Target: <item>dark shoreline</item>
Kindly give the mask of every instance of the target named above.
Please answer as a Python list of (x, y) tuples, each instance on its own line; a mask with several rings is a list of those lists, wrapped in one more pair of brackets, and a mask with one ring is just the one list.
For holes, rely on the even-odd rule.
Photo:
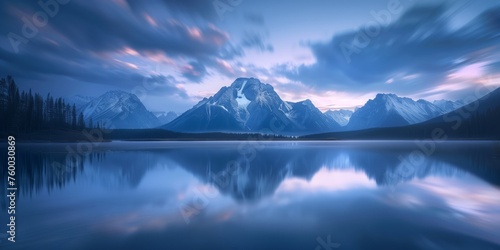
[(6, 141), (8, 136), (14, 136), (18, 142), (39, 143), (61, 143), (84, 142), (138, 141), (378, 141), (385, 140), (389, 141), (416, 140), (455, 141), (500, 141), (500, 136), (496, 135), (468, 136), (452, 130), (443, 130), (443, 136), (437, 138), (433, 136), (433, 128), (413, 130), (408, 130), (408, 127), (395, 127), (393, 128), (381, 128), (356, 131), (338, 132), (296, 136), (249, 133), (223, 133), (219, 132), (203, 133), (183, 133), (175, 132), (159, 129), (128, 129), (106, 130), (91, 129), (81, 130), (54, 130), (38, 131), (30, 134), (22, 133), (11, 133), (1, 132), (0, 142)]

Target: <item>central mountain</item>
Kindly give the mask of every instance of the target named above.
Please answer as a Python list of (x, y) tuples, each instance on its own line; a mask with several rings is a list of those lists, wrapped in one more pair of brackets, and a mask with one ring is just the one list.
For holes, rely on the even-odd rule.
[(256, 78), (238, 78), (228, 87), (221, 88), (214, 96), (204, 99), (170, 123), (166, 124), (161, 128), (179, 132), (256, 132), (272, 134), (283, 134), (296, 135), (320, 132), (333, 131), (340, 128), (339, 124), (316, 108), (310, 100), (295, 103), (283, 101), (269, 84), (262, 83)]

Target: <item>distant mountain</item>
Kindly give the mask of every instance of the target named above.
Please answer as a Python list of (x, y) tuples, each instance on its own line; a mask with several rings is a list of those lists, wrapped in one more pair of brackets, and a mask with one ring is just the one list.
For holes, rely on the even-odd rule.
[(238, 78), (228, 87), (223, 87), (212, 97), (203, 99), (196, 105), (162, 128), (180, 132), (257, 132), (281, 134), (301, 134), (324, 131), (332, 131), (340, 127), (336, 122), (320, 112), (309, 100), (296, 103), (284, 102), (269, 84), (262, 83), (256, 78)]
[(426, 121), (416, 124), (386, 128), (375, 128), (353, 131), (326, 133), (312, 135), (301, 137), (305, 139), (346, 139), (350, 140), (355, 139), (419, 139), (434, 140), (435, 138), (446, 139), (463, 139), (500, 140), (500, 129), (497, 128), (500, 123), (500, 88), (497, 89), (473, 102), (467, 104), (457, 109), (438, 116)]
[(373, 100), (371, 99), (362, 107), (356, 110), (352, 115), (349, 122), (346, 126), (346, 130), (356, 130), (381, 127), (390, 127), (401, 126), (419, 123), (425, 121), (454, 110), (458, 107), (462, 106), (462, 104), (449, 101), (439, 101), (434, 104), (424, 100), (415, 101), (409, 98), (403, 97), (399, 97), (394, 94), (378, 94)]
[(342, 110), (329, 110), (324, 113), (326, 115), (330, 117), (341, 126), (346, 126), (348, 123), (351, 117), (354, 112), (350, 110), (346, 110), (340, 109)]
[(175, 112), (169, 111), (171, 112), (158, 112), (153, 114), (158, 118), (160, 124), (166, 124), (172, 121), (178, 117), (178, 116)]
[(466, 103), (462, 101), (458, 101), (442, 100), (435, 100), (437, 101), (433, 101), (432, 103), (437, 106), (444, 110), (447, 110), (448, 112), (459, 108), (465, 105)]
[(75, 104), (75, 105), (77, 109), (80, 109), (94, 99), (94, 97), (87, 96), (81, 95), (75, 95), (68, 98), (67, 99), (69, 103)]
[(473, 102), (467, 104), (457, 109), (432, 119), (423, 123), (424, 124), (436, 124), (445, 123), (451, 125), (455, 130), (459, 131), (467, 128), (472, 134), (472, 130), (479, 130), (476, 132), (485, 133), (488, 131), (495, 132), (494, 134), (500, 134), (498, 127), (500, 123), (500, 88), (498, 88)]
[(329, 131), (338, 130), (341, 126), (335, 120), (328, 116), (324, 114), (317, 108), (314, 105), (308, 98), (307, 100), (295, 103), (287, 102), (291, 106), (291, 110), (287, 113), (288, 117), (292, 119), (301, 130), (308, 131)]
[(110, 91), (92, 100), (81, 108), (80, 110), (83, 114), (85, 121), (88, 124), (92, 119), (93, 124), (104, 124), (105, 127), (112, 128), (132, 128), (136, 129), (141, 128), (152, 128), (160, 125), (158, 118), (146, 109), (137, 96), (123, 91), (119, 91)]

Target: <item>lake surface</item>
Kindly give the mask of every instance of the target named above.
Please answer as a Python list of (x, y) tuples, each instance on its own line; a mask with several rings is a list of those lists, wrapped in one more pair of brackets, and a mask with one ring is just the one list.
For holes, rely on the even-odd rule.
[[(353, 142), (118, 142), (98, 144), (19, 144), (17, 151), (17, 178), (18, 186), (16, 244), (2, 239), (1, 249), (225, 249), (239, 250), (270, 249), (312, 249), (500, 249), (500, 145), (494, 142), (453, 142), (435, 143), (363, 141)], [(6, 199), (2, 199), (2, 224), (7, 221)], [(5, 184), (6, 169), (2, 168), (2, 197), (6, 197)], [(7, 230), (5, 226), (0, 235)]]

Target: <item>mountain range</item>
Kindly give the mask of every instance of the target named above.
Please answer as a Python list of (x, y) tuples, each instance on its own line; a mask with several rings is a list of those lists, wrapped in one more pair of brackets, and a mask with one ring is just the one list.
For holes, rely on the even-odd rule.
[(409, 98), (403, 97), (399, 97), (394, 94), (377, 94), (373, 100), (371, 99), (362, 107), (356, 110), (349, 119), (349, 121), (344, 130), (357, 130), (380, 127), (391, 127), (409, 125), (419, 123), (447, 113), (456, 109), (464, 105), (462, 102), (455, 102), (443, 100), (432, 103), (422, 99), (415, 101)]
[(123, 91), (114, 90), (116, 91), (110, 91), (98, 97), (93, 99), (78, 110), (83, 113), (86, 123), (90, 123), (91, 120), (93, 124), (98, 124), (103, 127), (110, 128), (152, 128), (160, 125), (158, 118), (146, 108), (137, 96)]
[(95, 97), (88, 96), (82, 95), (75, 95), (68, 98), (67, 99), (69, 102), (74, 104), (76, 108), (77, 109), (79, 110), (88, 103), (92, 101)]
[[(175, 112), (161, 113), (153, 113), (147, 110), (139, 99), (135, 95), (121, 91), (111, 91), (78, 106), (87, 122), (92, 120), (94, 124), (106, 123), (107, 127), (131, 129), (156, 128), (185, 133), (229, 132), (236, 133), (258, 133), (292, 135), (299, 135), (361, 130), (373, 128), (398, 127), (421, 123), (451, 112), (465, 105), (462, 101), (439, 100), (432, 102), (420, 99), (416, 100), (391, 94), (378, 94), (355, 111), (347, 110), (329, 110), (323, 113), (309, 100), (297, 102), (290, 102), (282, 100), (271, 85), (264, 83), (254, 78), (238, 78), (229, 86), (222, 87), (215, 95), (205, 98), (188, 110), (178, 116)], [(82, 96), (75, 99), (83, 102), (90, 99)]]
[(309, 100), (293, 103), (282, 100), (271, 85), (263, 83), (254, 78), (237, 78), (230, 86), (221, 88), (214, 96), (202, 100), (191, 109), (187, 111), (171, 122), (161, 127), (165, 129), (180, 132), (257, 132), (279, 134), (302, 134), (316, 132), (332, 131), (340, 128), (339, 124), (331, 118), (325, 115)]
[(262, 83), (256, 78), (238, 78), (230, 87), (224, 87), (212, 97), (203, 100), (170, 123), (166, 124), (161, 128), (179, 132), (259, 132), (273, 130), (273, 125), (280, 130), (271, 132), (285, 134), (296, 134), (301, 135), (325, 132), (359, 130), (380, 127), (391, 127), (409, 125), (419, 123), (449, 112), (465, 104), (464, 103), (445, 100), (436, 101), (432, 103), (424, 100), (415, 101), (409, 98), (403, 98), (393, 94), (378, 94), (373, 100), (369, 100), (364, 106), (353, 111), (345, 110), (328, 111), (323, 113), (309, 100), (294, 103), (283, 101), (269, 84)]
[(179, 115), (174, 112), (170, 111), (168, 112), (156, 112), (152, 113), (158, 118), (160, 124), (166, 124), (172, 121), (178, 117), (178, 116)]
[(346, 110), (343, 109), (339, 110), (329, 110), (324, 113), (326, 115), (333, 119), (336, 122), (340, 125), (342, 126), (346, 126), (348, 124), (351, 117), (354, 112), (350, 110)]
[(500, 123), (500, 88), (498, 88), (476, 100), (471, 102), (452, 111), (423, 122), (411, 125), (391, 127), (380, 127), (362, 130), (326, 133), (304, 136), (303, 139), (367, 139), (413, 139), (436, 140), (455, 139), (500, 140), (500, 130), (497, 128)]

